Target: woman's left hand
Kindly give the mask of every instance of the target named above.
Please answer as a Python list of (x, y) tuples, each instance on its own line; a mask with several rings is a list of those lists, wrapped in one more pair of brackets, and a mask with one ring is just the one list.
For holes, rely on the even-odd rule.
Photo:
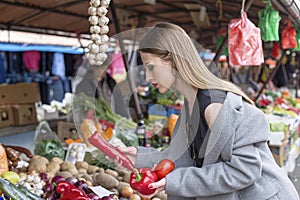
[(164, 178), (156, 182), (152, 183), (148, 185), (149, 189), (156, 189), (155, 193), (154, 193), (151, 195), (146, 196), (144, 195), (140, 195), (147, 198), (150, 198), (154, 196), (159, 192), (165, 189), (166, 181), (166, 179)]

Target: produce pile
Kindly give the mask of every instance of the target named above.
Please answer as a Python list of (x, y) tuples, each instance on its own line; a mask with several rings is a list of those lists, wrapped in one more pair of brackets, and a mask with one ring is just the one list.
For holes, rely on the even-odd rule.
[[(29, 157), (23, 156), (21, 155), (25, 153), (15, 150), (19, 155), (18, 159), (19, 164), (25, 162), (29, 165), (23, 165), (15, 166), (11, 165), (12, 161), (12, 157), (8, 157), (11, 146), (0, 145), (1, 153), (0, 189), (2, 193), (2, 199), (23, 200), (35, 200), (46, 199), (53, 200), (57, 199), (64, 200), (85, 200), (106, 200), (123, 198), (121, 199), (142, 199), (142, 197), (133, 190), (130, 184), (131, 171), (125, 169), (119, 170), (107, 168), (107, 169), (92, 165), (85, 161), (78, 161), (74, 163), (62, 159), (57, 157), (52, 157), (50, 160), (43, 156), (37, 155), (32, 155), (28, 149), (21, 147), (13, 147), (17, 149), (25, 150)], [(160, 192), (154, 199), (167, 199), (166, 194), (164, 192)], [(100, 192), (101, 196), (96, 192), (98, 187), (111, 192), (104, 195)]]

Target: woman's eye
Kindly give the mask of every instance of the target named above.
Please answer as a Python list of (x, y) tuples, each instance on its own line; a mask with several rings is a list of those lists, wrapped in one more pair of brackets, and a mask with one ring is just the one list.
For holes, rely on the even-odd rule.
[(153, 71), (154, 66), (152, 65), (148, 65), (148, 67), (149, 71)]

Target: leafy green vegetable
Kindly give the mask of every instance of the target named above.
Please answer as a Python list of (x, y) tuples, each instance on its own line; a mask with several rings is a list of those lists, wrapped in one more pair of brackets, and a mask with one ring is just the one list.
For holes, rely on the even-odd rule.
[(104, 154), (99, 150), (96, 150), (92, 152), (86, 152), (84, 160), (88, 163), (88, 164), (97, 166), (101, 168), (107, 169), (109, 168), (114, 169), (116, 167), (114, 163), (107, 160)]
[(34, 152), (35, 154), (40, 155), (45, 157), (49, 160), (50, 160), (54, 157), (58, 157), (62, 159), (64, 159), (65, 155), (65, 151), (62, 146), (60, 142), (56, 140), (52, 140), (42, 139), (41, 142), (37, 143), (35, 147)]

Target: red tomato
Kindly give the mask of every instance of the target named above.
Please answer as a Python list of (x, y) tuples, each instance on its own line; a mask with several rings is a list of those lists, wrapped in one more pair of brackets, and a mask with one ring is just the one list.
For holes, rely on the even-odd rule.
[(175, 165), (173, 161), (168, 159), (164, 159), (160, 161), (157, 165), (154, 170), (157, 175), (159, 179), (159, 180), (163, 178), (175, 168)]

